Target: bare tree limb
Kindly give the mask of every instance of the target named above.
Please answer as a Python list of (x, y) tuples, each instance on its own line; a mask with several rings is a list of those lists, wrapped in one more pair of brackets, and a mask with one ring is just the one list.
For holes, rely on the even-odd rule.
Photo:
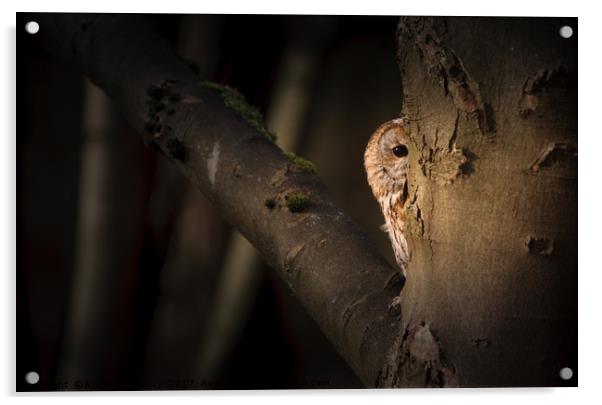
[(403, 280), (376, 251), (361, 230), (334, 205), (317, 177), (286, 157), (262, 132), (250, 114), (230, 99), (228, 94), (200, 84), (197, 77), (143, 17), (125, 15), (46, 14), (37, 16), (50, 49), (61, 52), (79, 64), (89, 78), (106, 92), (137, 131), (145, 135), (146, 141), (173, 162), (221, 211), (223, 216), (257, 247), (268, 262), (284, 279), (341, 354), (367, 386), (374, 386), (381, 371), (386, 353), (393, 343), (399, 329), (397, 318), (388, 314), (388, 304), (399, 292)]

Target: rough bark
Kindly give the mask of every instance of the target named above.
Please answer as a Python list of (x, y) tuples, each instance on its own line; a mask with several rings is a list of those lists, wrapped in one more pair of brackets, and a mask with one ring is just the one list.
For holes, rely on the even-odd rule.
[(398, 59), (404, 88), (403, 109), (412, 142), (410, 146), (411, 166), (409, 170), (410, 198), (407, 232), (411, 255), (406, 284), (402, 293), (402, 335), (389, 355), (389, 365), (380, 383), (389, 386), (536, 386), (577, 385), (576, 375), (569, 383), (559, 379), (559, 370), (566, 366), (576, 371), (577, 291), (577, 163), (576, 38), (564, 39), (557, 34), (561, 25), (570, 24), (576, 31), (577, 19), (441, 18), (403, 17), (398, 28)]
[[(37, 16), (43, 28), (39, 34), (47, 36), (50, 49), (59, 50), (75, 60), (94, 83), (107, 93), (135, 129), (145, 136), (146, 141), (173, 162), (221, 211), (224, 217), (255, 245), (270, 265), (279, 272), (340, 353), (368, 387), (375, 385), (386, 353), (398, 331), (399, 323), (387, 312), (388, 305), (401, 287), (402, 279), (375, 251), (360, 229), (334, 205), (317, 177), (299, 168), (256, 128), (227, 106), (220, 94), (208, 87), (199, 85), (198, 77), (173, 52), (167, 43), (142, 18), (120, 15), (87, 15), (46, 14)], [(309, 206), (295, 206), (287, 204), (287, 197), (300, 192), (309, 198)], [(157, 92), (168, 99), (167, 105), (157, 103)]]

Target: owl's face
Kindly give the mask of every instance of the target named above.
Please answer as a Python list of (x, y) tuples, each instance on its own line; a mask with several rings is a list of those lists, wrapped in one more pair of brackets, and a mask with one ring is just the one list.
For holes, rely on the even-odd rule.
[(368, 181), (376, 197), (381, 197), (386, 194), (398, 191), (404, 187), (406, 180), (406, 176), (408, 161), (408, 139), (403, 128), (402, 120), (398, 119), (387, 122), (380, 126), (371, 137), (366, 149), (364, 157), (364, 163), (368, 177)]

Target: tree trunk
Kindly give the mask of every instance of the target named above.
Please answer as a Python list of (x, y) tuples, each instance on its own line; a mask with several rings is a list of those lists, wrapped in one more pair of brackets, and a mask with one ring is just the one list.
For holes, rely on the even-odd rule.
[(557, 32), (565, 23), (576, 29), (577, 19), (528, 18), (433, 18), (401, 17), (398, 32), (398, 58), (404, 90), (403, 110), (411, 140), (409, 179), (409, 221), (406, 231), (411, 252), (406, 285), (402, 293), (402, 336), (390, 354), (388, 372), (382, 375), (381, 384), (392, 386), (537, 386), (576, 385), (576, 377), (566, 383), (558, 376), (561, 367), (577, 367), (577, 159), (576, 38), (564, 39)]

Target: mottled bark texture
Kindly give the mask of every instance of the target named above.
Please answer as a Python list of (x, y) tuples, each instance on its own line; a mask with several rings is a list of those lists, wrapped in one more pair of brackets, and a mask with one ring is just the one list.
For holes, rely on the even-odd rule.
[(576, 385), (576, 377), (566, 383), (559, 378), (559, 370), (564, 366), (577, 370), (577, 109), (577, 38), (563, 39), (557, 32), (564, 24), (577, 28), (577, 19), (528, 18), (439, 18), (401, 17), (398, 32), (398, 58), (404, 90), (403, 109), (410, 137), (409, 204), (407, 234), (411, 255), (406, 284), (401, 296), (402, 334), (389, 354), (389, 363), (379, 382), (386, 386), (533, 386)]
[(223, 216), (256, 246), (270, 265), (279, 272), (330, 340), (367, 386), (375, 386), (387, 351), (398, 331), (399, 321), (388, 313), (389, 302), (400, 291), (402, 280), (375, 250), (359, 228), (334, 205), (317, 177), (286, 157), (261, 131), (246, 111), (237, 111), (236, 99), (225, 99), (212, 86), (202, 86), (193, 72), (143, 18), (129, 15), (43, 14), (35, 16), (42, 28), (39, 34), (47, 39), (49, 49), (61, 52), (75, 61), (92, 81), (106, 92), (133, 127), (143, 135), (148, 144), (169, 159), (220, 209)]

